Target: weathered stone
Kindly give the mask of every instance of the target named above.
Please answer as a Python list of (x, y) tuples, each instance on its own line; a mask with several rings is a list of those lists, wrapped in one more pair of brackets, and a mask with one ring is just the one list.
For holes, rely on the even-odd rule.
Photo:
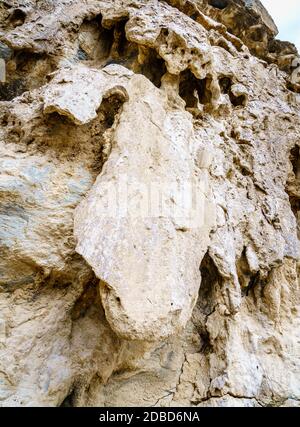
[(3, 60), (8, 60), (12, 57), (13, 53), (13, 50), (9, 48), (6, 44), (0, 42), (0, 58), (5, 59)]
[(209, 233), (214, 225), (214, 211), (206, 172), (196, 171), (193, 160), (195, 144), (192, 128), (192, 117), (186, 112), (169, 112), (165, 110), (166, 100), (161, 92), (142, 76), (134, 76), (127, 87), (129, 99), (124, 108), (114, 136), (114, 144), (109, 158), (91, 191), (75, 212), (75, 233), (78, 243), (76, 249), (92, 267), (97, 277), (101, 280), (100, 291), (107, 318), (113, 329), (123, 338), (157, 341), (183, 329), (190, 317), (197, 298), (200, 282), (199, 265), (208, 245)]
[(67, 117), (79, 125), (85, 124), (91, 121), (97, 117), (97, 112), (102, 102), (102, 98), (108, 98), (113, 95), (117, 95), (121, 98), (126, 99), (126, 91), (122, 87), (122, 83), (126, 82), (131, 74), (126, 68), (121, 69), (112, 65), (106, 68), (101, 72), (88, 68), (83, 65), (78, 65), (77, 67), (64, 69), (56, 75), (45, 92), (44, 99), (44, 113), (48, 114), (56, 112)]
[[(300, 104), (297, 51), (291, 44), (274, 39), (278, 30), (259, 1), (155, 0), (84, 1), (66, 0), (37, 2), (13, 0), (10, 7), (0, 4), (0, 34), (7, 79), (0, 86), (0, 400), (3, 406), (300, 406), (299, 310), (300, 162)], [(191, 188), (195, 204), (191, 207), (188, 202)]]

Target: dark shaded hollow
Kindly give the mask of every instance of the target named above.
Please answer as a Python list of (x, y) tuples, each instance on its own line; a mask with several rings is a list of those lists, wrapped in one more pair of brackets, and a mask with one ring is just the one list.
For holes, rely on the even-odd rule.
[(15, 65), (15, 70), (11, 73), (8, 68), (6, 71), (6, 81), (0, 84), (0, 101), (9, 101), (29, 90), (35, 89), (41, 86), (47, 82), (47, 75), (56, 69), (52, 59), (45, 54), (34, 53), (23, 50), (13, 53), (11, 60)]
[(212, 95), (209, 88), (210, 80), (209, 76), (201, 80), (197, 79), (190, 70), (186, 70), (181, 74), (180, 79), (179, 90), (179, 94), (186, 104), (186, 109), (191, 108), (193, 109), (198, 107), (198, 103), (205, 105), (211, 103)]
[(82, 58), (77, 58), (80, 60), (89, 60), (106, 61), (112, 57), (117, 58), (121, 55), (124, 49), (126, 40), (125, 33), (125, 27), (127, 20), (124, 18), (117, 21), (110, 28), (104, 27), (101, 23), (102, 19), (102, 15), (98, 15), (92, 19), (85, 19), (79, 29), (79, 33), (91, 33), (95, 36), (97, 33), (97, 38), (93, 46), (98, 48), (96, 54), (94, 51), (95, 56), (89, 56), (81, 47), (81, 42), (79, 45), (79, 50), (81, 53)]
[(290, 155), (290, 160), (292, 164), (293, 171), (296, 178), (300, 178), (300, 150), (298, 145), (297, 145), (293, 148), (292, 149)]
[(122, 96), (118, 94), (114, 94), (107, 98), (103, 99), (103, 100), (100, 107), (97, 111), (98, 115), (101, 112), (105, 117), (105, 126), (107, 129), (113, 126), (115, 119), (121, 108), (125, 100)]
[(140, 65), (139, 72), (149, 79), (158, 89), (161, 85), (161, 81), (163, 76), (167, 71), (166, 65), (164, 60), (158, 55), (154, 49), (148, 49), (146, 58), (144, 62)]
[(216, 285), (220, 285), (222, 282), (222, 278), (220, 275), (216, 266), (208, 252), (207, 252), (203, 258), (201, 264), (200, 263), (201, 282), (197, 304), (203, 314), (208, 315), (212, 312), (213, 308), (213, 292)]
[(25, 82), (21, 79), (15, 79), (10, 82), (0, 83), (0, 101), (9, 101), (20, 95), (26, 91), (26, 87)]
[(199, 268), (201, 276), (201, 282), (196, 305), (192, 315), (192, 322), (196, 327), (201, 339), (199, 352), (206, 354), (210, 353), (212, 348), (206, 325), (207, 317), (213, 313), (215, 308), (215, 294), (217, 287), (221, 286), (222, 282), (222, 278), (219, 273), (217, 268), (208, 252), (207, 252), (202, 260)]
[(63, 401), (60, 406), (61, 407), (72, 407), (74, 406), (74, 402), (75, 394), (74, 390), (70, 392)]
[(208, 3), (211, 6), (221, 10), (225, 9), (228, 5), (229, 4), (228, 0), (209, 0)]
[[(290, 153), (290, 161), (292, 165), (294, 176), (295, 176), (294, 181), (300, 181), (300, 149), (298, 145), (294, 146), (296, 147), (293, 147)], [(293, 212), (297, 219), (300, 211), (300, 199), (297, 194), (292, 194), (288, 191), (291, 207)]]
[(17, 9), (19, 8), (15, 9), (14, 9), (8, 19), (10, 24), (14, 27), (20, 26), (24, 24), (26, 17), (26, 13), (21, 9)]
[(142, 63), (138, 62), (139, 50), (139, 46), (135, 43), (127, 41), (125, 27), (128, 20), (123, 20), (118, 22), (113, 29), (113, 39), (109, 56), (111, 58), (106, 65), (113, 63), (119, 64), (124, 66), (136, 73), (142, 74), (146, 77), (157, 87), (161, 87), (161, 80), (163, 76), (167, 71), (164, 60), (158, 55), (154, 48), (144, 48)]
[(125, 21), (125, 19), (118, 22), (117, 23), (114, 28), (113, 39), (113, 44), (115, 44), (115, 50), (118, 56), (121, 57), (125, 57), (125, 56), (128, 51), (130, 47), (130, 42), (127, 41), (125, 27), (128, 20), (126, 19)]
[(260, 273), (259, 271), (255, 272), (251, 272), (248, 262), (246, 254), (246, 246), (244, 248), (239, 259), (237, 260), (236, 265), (238, 276), (239, 283), (241, 287), (242, 296), (246, 297), (251, 293), (253, 289), (261, 283)]
[(158, 55), (155, 49), (142, 47), (133, 42), (127, 40), (125, 27), (129, 18), (124, 18), (117, 21), (110, 29), (104, 28), (101, 24), (101, 16), (89, 21), (84, 21), (83, 26), (89, 28), (93, 31), (97, 30), (99, 34), (98, 42), (101, 47), (98, 51), (96, 57), (91, 58), (80, 48), (77, 54), (77, 59), (85, 61), (88, 60), (93, 60), (100, 64), (104, 67), (108, 65), (115, 64), (121, 65), (131, 70), (136, 73), (142, 74), (150, 80), (156, 87), (160, 87), (162, 77), (167, 71), (164, 60)]
[(85, 316), (85, 315), (88, 310), (94, 303), (97, 297), (97, 288), (99, 281), (95, 276), (86, 286), (81, 295), (76, 301), (72, 309), (71, 316), (71, 317), (73, 321)]
[(222, 93), (228, 95), (231, 102), (234, 107), (245, 106), (246, 102), (246, 97), (243, 95), (239, 96), (235, 96), (232, 91), (231, 88), (233, 83), (230, 77), (226, 76), (219, 78), (219, 85)]

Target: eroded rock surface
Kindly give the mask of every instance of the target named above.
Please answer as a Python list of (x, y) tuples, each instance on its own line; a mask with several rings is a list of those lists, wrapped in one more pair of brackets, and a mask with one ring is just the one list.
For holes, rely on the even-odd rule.
[(296, 49), (290, 44), (276, 40), (277, 27), (259, 1), (229, 0), (112, 1), (78, 0), (7, 2), (0, 4), (0, 60), (5, 63), (6, 81), (0, 83), (0, 288), (0, 401), (2, 406), (132, 406), (298, 406), (300, 399), (299, 297), (300, 101)]
[(198, 169), (194, 162), (196, 145), (190, 114), (184, 111), (168, 111), (167, 98), (143, 76), (133, 76), (127, 86), (129, 100), (124, 107), (116, 130), (111, 154), (101, 173), (89, 194), (75, 211), (75, 236), (78, 242), (76, 249), (92, 267), (97, 277), (101, 279), (100, 293), (108, 320), (114, 330), (124, 338), (156, 341), (182, 330), (191, 316), (192, 310), (196, 302), (200, 283), (199, 261), (205, 254), (209, 240), (209, 233), (214, 225), (214, 208), (205, 170)]

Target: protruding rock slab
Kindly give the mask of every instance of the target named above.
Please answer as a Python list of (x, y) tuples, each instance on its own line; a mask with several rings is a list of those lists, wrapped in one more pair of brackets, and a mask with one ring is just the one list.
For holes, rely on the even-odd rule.
[(55, 112), (68, 117), (75, 123), (79, 125), (86, 124), (97, 117), (97, 109), (101, 106), (102, 99), (119, 92), (122, 97), (126, 98), (126, 93), (123, 87), (116, 84), (125, 83), (128, 77), (132, 75), (132, 72), (123, 67), (113, 65), (109, 66), (103, 71), (99, 72), (99, 70), (89, 68), (84, 65), (78, 65), (74, 67), (66, 67), (58, 72), (51, 83), (45, 91), (44, 98), (44, 113), (49, 114)]
[(197, 298), (200, 282), (199, 265), (208, 245), (209, 233), (214, 222), (214, 209), (210, 197), (206, 170), (197, 168), (193, 159), (195, 150), (191, 115), (184, 111), (168, 109), (164, 95), (145, 78), (137, 75), (132, 77), (127, 87), (129, 100), (125, 105), (115, 132), (112, 153), (88, 195), (76, 209), (74, 233), (78, 243), (77, 250), (92, 267), (100, 281), (100, 292), (107, 319), (114, 330), (125, 339), (157, 340), (177, 332), (184, 327), (189, 319)]

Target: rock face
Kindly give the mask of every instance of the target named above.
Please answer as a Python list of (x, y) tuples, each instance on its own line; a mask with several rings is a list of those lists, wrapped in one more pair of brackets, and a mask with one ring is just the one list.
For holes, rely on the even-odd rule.
[[(86, 199), (76, 208), (74, 233), (78, 243), (76, 249), (92, 267), (97, 277), (101, 279), (100, 293), (108, 321), (118, 335), (131, 340), (160, 340), (181, 330), (190, 318), (197, 299), (200, 282), (199, 261), (205, 254), (209, 240), (209, 234), (214, 223), (214, 206), (211, 200), (212, 194), (207, 187), (207, 170), (194, 163), (196, 144), (189, 112), (179, 110), (169, 111), (166, 97), (143, 76), (133, 75), (127, 85), (128, 101), (124, 107), (114, 137), (114, 142), (110, 156)], [(136, 123), (144, 123), (137, 130)]]
[(299, 406), (300, 398), (300, 252), (300, 96), (299, 57), (293, 45), (276, 40), (277, 27), (259, 1), (158, 0), (86, 1), (71, 0), (49, 1), (14, 1), (0, 4), (0, 64), (7, 77), (0, 84), (0, 404), (4, 406)]

